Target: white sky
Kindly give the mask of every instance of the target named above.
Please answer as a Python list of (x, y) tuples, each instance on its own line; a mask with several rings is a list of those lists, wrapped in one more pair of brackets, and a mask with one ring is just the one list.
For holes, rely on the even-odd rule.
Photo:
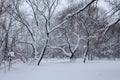
[(99, 0), (98, 4), (99, 2), (98, 6), (103, 8), (104, 9), (108, 11), (110, 10), (110, 7), (108, 3), (107, 3), (103, 0)]

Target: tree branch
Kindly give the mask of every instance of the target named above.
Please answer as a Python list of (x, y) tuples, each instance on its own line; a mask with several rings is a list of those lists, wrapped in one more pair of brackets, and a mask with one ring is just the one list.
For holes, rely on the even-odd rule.
[(108, 32), (111, 27), (117, 24), (120, 20), (120, 18), (111, 24), (107, 25), (107, 28), (105, 30), (103, 35), (104, 35)]
[(82, 8), (71, 14), (68, 16), (74, 16), (78, 14), (82, 11), (83, 11), (93, 3), (98, 0), (93, 0), (90, 2)]

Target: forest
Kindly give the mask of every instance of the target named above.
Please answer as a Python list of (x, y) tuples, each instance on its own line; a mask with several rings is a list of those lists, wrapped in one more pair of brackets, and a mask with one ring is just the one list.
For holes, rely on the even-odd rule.
[[(84, 63), (88, 60), (96, 60), (107, 59), (112, 60), (119, 59), (120, 57), (120, 1), (118, 0), (102, 0), (108, 6), (102, 6), (104, 7), (99, 6), (105, 4), (99, 4), (101, 0), (66, 0), (64, 1), (60, 0), (0, 0), (0, 66), (4, 64), (6, 63), (4, 62), (9, 62), (9, 66), (11, 65), (12, 61), (18, 60), (18, 59), (24, 63), (26, 63), (29, 61), (34, 60), (32, 61), (37, 60), (37, 61), (36, 65), (40, 65), (42, 59), (49, 59), (53, 58), (62, 59), (68, 59), (71, 61), (73, 61), (79, 58), (82, 58)], [(63, 7), (62, 2), (64, 2), (65, 3), (66, 2), (67, 3), (63, 5), (68, 7)]]

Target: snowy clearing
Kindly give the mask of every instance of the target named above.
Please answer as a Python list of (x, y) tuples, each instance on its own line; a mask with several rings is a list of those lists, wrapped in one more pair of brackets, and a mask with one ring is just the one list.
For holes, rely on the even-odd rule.
[(14, 64), (11, 69), (11, 70), (6, 72), (4, 71), (0, 71), (0, 80), (120, 80), (120, 61), (104, 61), (106, 60), (98, 61), (89, 61), (86, 63), (84, 63), (80, 60), (75, 61), (77, 62), (71, 62), (71, 63), (67, 60), (45, 60), (39, 65), (41, 66), (37, 66), (33, 63), (29, 64), (18, 63), (20, 64)]

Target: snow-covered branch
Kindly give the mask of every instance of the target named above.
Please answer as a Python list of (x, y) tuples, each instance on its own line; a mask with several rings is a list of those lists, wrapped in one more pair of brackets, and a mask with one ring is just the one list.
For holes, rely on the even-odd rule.
[(50, 30), (49, 31), (48, 33), (50, 33), (55, 30), (60, 28), (64, 28), (60, 26), (64, 25), (63, 24), (67, 22), (67, 20), (64, 21), (56, 26), (54, 27)]
[(50, 48), (54, 49), (58, 49), (62, 50), (65, 55), (69, 57), (71, 57), (72, 54), (65, 51), (65, 49), (58, 46), (51, 46)]
[(82, 11), (83, 11), (87, 8), (93, 3), (98, 0), (93, 0), (90, 2), (82, 8), (81, 8), (75, 12), (71, 14), (68, 15), (68, 18), (70, 16), (74, 16), (78, 14)]
[[(86, 5), (82, 8), (73, 13), (67, 15), (67, 17), (70, 17), (76, 15), (82, 11), (83, 11), (94, 2), (98, 0), (92, 0), (91, 2)], [(52, 28), (49, 32), (50, 33), (56, 29), (60, 28), (63, 23), (64, 25), (64, 23), (68, 21), (66, 20), (64, 20), (63, 22)]]
[(118, 23), (120, 20), (120, 19), (116, 20), (115, 22), (111, 23), (108, 25), (107, 25), (103, 35), (105, 35), (111, 27)]

